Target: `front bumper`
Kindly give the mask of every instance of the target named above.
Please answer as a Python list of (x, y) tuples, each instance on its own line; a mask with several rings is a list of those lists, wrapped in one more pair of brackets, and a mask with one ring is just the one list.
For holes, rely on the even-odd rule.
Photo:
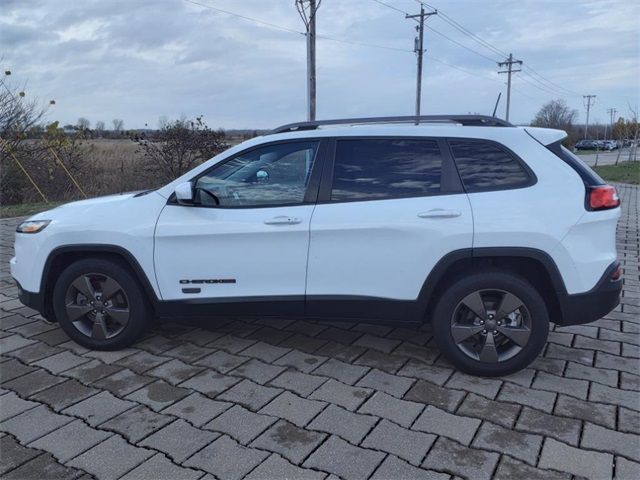
[(559, 298), (562, 312), (562, 318), (555, 323), (563, 326), (589, 323), (598, 320), (612, 311), (620, 302), (620, 297), (622, 289), (622, 277), (615, 279), (612, 278), (613, 273), (619, 268), (619, 263), (615, 262), (607, 268), (604, 274), (593, 289), (585, 293), (571, 295), (567, 294)]
[(44, 316), (44, 296), (40, 293), (36, 293), (27, 291), (23, 289), (20, 283), (16, 279), (16, 283), (18, 288), (18, 298), (22, 304), (37, 311)]

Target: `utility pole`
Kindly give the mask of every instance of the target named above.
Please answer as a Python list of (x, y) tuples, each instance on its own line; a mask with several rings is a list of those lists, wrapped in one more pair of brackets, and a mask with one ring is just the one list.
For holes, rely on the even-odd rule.
[(295, 0), (296, 7), (305, 25), (306, 31), (307, 59), (307, 119), (312, 122), (316, 117), (316, 50), (315, 46), (316, 36), (316, 14), (322, 0)]
[[(424, 43), (424, 25), (425, 19), (432, 15), (437, 15), (437, 10), (430, 12), (425, 12), (424, 8), (424, 4), (421, 3), (420, 13), (413, 15), (406, 15), (406, 19), (418, 19), (418, 25), (416, 28), (418, 35), (415, 39), (414, 46), (414, 50), (417, 55), (417, 77), (416, 92), (415, 115), (420, 117), (421, 103), (421, 95), (422, 73), (423, 65)], [(416, 120), (416, 125), (420, 122)]]
[(510, 52), (508, 59), (503, 62), (498, 62), (499, 67), (507, 66), (507, 70), (497, 72), (500, 74), (503, 73), (508, 73), (507, 89), (506, 112), (506, 116), (505, 120), (509, 121), (510, 112), (511, 82), (511, 78), (513, 73), (520, 72), (522, 69), (514, 70), (512, 65), (517, 64), (522, 65), (523, 62), (520, 60), (514, 60), (512, 55)]
[(585, 105), (587, 111), (584, 138), (587, 139), (588, 134), (588, 130), (590, 111), (591, 106), (595, 103), (595, 101), (596, 95), (583, 95), (583, 101)]
[[(613, 130), (614, 118), (617, 112), (618, 111), (614, 108), (609, 108), (607, 111), (607, 112), (610, 116), (610, 134), (613, 140)], [(606, 138), (606, 133), (605, 136)]]

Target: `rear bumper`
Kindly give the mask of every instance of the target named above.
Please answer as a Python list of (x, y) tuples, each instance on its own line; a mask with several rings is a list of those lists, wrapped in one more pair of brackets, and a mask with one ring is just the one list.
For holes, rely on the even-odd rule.
[(588, 323), (598, 320), (613, 310), (620, 302), (620, 297), (622, 289), (622, 277), (612, 280), (612, 275), (618, 267), (620, 263), (616, 262), (607, 268), (604, 274), (593, 289), (585, 293), (569, 295), (567, 294), (559, 299), (562, 312), (562, 318), (555, 323), (562, 325), (572, 325)]

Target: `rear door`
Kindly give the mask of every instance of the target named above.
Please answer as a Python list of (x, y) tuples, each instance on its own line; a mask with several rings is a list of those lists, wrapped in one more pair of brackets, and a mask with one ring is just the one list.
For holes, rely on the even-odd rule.
[[(554, 246), (540, 240), (557, 227), (557, 213), (564, 207), (555, 201), (557, 193), (536, 188), (537, 179), (533, 171), (513, 152), (504, 145), (498, 142), (482, 139), (452, 138), (448, 142), (473, 210), (474, 218), (474, 248), (493, 247), (534, 247), (548, 251)], [(540, 206), (546, 203), (555, 206), (558, 211), (551, 210), (543, 211)], [(537, 149), (539, 145), (527, 136), (521, 136), (527, 141)]]
[(318, 203), (312, 216), (307, 281), (307, 313), (311, 315), (368, 318), (395, 318), (411, 320), (419, 293), (430, 271), (442, 257), (453, 250), (471, 248), (473, 233), (472, 215), (469, 202), (463, 189), (444, 140), (431, 138), (361, 138), (337, 138), (332, 146), (333, 158), (325, 165)]

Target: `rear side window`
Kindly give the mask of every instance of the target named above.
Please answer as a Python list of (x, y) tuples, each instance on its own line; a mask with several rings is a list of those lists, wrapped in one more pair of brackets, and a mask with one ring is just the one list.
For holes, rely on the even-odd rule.
[(433, 140), (393, 139), (366, 139), (364, 140), (341, 140), (337, 141), (331, 197), (332, 201), (370, 200), (422, 196), (441, 193), (442, 156), (437, 142)]
[(510, 153), (496, 144), (479, 140), (449, 140), (449, 144), (460, 175), (467, 192), (474, 192), (515, 188), (526, 186), (532, 183), (532, 178), (518, 160)]

